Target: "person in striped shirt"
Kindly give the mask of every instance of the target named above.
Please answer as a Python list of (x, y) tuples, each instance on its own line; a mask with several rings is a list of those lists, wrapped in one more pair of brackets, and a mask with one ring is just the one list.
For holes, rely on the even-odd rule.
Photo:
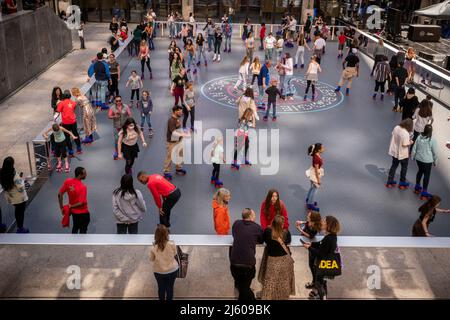
[(387, 56), (383, 56), (381, 61), (376, 64), (375, 69), (375, 87), (374, 91), (373, 98), (375, 101), (377, 94), (377, 92), (380, 91), (382, 101), (384, 99), (384, 95), (385, 87), (386, 80), (391, 79), (391, 70), (389, 65)]

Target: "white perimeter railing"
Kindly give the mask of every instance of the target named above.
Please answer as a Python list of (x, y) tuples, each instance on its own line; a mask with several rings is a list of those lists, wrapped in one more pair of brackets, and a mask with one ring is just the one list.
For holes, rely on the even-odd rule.
[[(116, 246), (151, 246), (155, 238), (153, 234), (129, 235), (105, 234), (86, 234), (82, 235), (76, 234), (0, 234), (0, 245), (81, 245)], [(450, 237), (383, 237), (361, 236), (339, 236), (337, 241), (340, 247), (388, 248), (431, 248), (450, 249)], [(231, 235), (227, 236), (209, 235), (170, 235), (170, 239), (174, 241), (177, 245), (192, 246), (228, 246), (232, 245), (233, 239)], [(291, 246), (301, 246), (300, 239), (308, 240), (299, 236), (292, 236)], [(317, 237), (316, 241), (322, 238)]]

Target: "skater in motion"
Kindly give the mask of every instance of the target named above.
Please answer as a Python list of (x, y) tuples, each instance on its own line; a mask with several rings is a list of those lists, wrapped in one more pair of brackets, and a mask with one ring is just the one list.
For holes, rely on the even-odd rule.
[(62, 172), (62, 159), (66, 160), (65, 161), (65, 171), (66, 173), (70, 172), (70, 168), (69, 161), (67, 155), (67, 151), (66, 134), (70, 136), (74, 140), (78, 138), (71, 132), (56, 123), (54, 123), (50, 129), (43, 133), (43, 137), (47, 140), (49, 138), (49, 134), (51, 131), (51, 144), (54, 146), (55, 156), (57, 158), (57, 162), (56, 171), (58, 172)]
[(311, 61), (308, 67), (307, 71), (305, 75), (307, 82), (307, 86), (305, 90), (304, 99), (306, 102), (309, 89), (311, 87), (312, 91), (312, 95), (311, 100), (314, 101), (315, 97), (315, 86), (318, 80), (318, 73), (322, 71), (320, 65), (317, 61), (317, 57), (313, 55), (311, 58)]
[[(416, 183), (414, 192), (417, 194), (420, 194), (420, 198), (423, 200), (431, 198), (432, 195), (427, 192), (431, 173), (432, 166), (436, 166), (438, 158), (437, 155), (437, 144), (436, 139), (432, 137), (432, 125), (426, 125), (423, 131), (417, 138), (412, 149), (411, 157), (416, 161), (418, 167), (418, 171), (416, 177)], [(420, 184), (423, 176), (423, 185)]]
[(389, 154), (392, 158), (392, 164), (389, 173), (387, 182), (385, 187), (391, 188), (395, 187), (397, 183), (394, 179), (397, 168), (400, 163), (401, 167), (399, 189), (403, 190), (408, 188), (409, 184), (406, 180), (407, 169), (408, 165), (409, 155), (409, 148), (414, 142), (410, 139), (410, 135), (413, 130), (413, 119), (407, 118), (401, 122), (396, 126), (392, 132), (392, 136), (390, 144)]
[(211, 179), (211, 184), (215, 184), (215, 188), (220, 188), (224, 185), (223, 184), (219, 177), (220, 175), (220, 170), (221, 164), (226, 162), (225, 159), (224, 155), (223, 142), (223, 138), (218, 136), (215, 140), (213, 147), (211, 151), (211, 160), (213, 167), (213, 169)]
[(312, 157), (312, 166), (309, 170), (310, 189), (309, 189), (306, 200), (306, 205), (307, 209), (319, 212), (321, 210), (317, 206), (317, 202), (314, 202), (317, 191), (321, 186), (321, 178), (324, 174), (323, 165), (323, 160), (321, 155), (325, 150), (324, 146), (320, 143), (315, 143), (317, 144), (311, 145), (308, 149), (308, 155)]
[(248, 159), (249, 141), (248, 130), (253, 126), (254, 122), (254, 112), (249, 108), (245, 110), (245, 111), (239, 121), (238, 128), (235, 134), (235, 147), (233, 161), (231, 165), (231, 170), (239, 170), (240, 166), (237, 161), (238, 152), (244, 148), (245, 165), (250, 166), (251, 164)]
[(241, 62), (240, 64), (238, 80), (235, 85), (234, 88), (234, 90), (238, 90), (242, 84), (243, 91), (244, 90), (246, 90), (247, 86), (247, 82), (249, 66), (249, 60), (248, 56), (245, 56)]
[(82, 141), (83, 144), (91, 144), (94, 140), (93, 133), (97, 131), (97, 123), (95, 113), (89, 100), (81, 91), (79, 88), (75, 87), (72, 90), (72, 95), (76, 98), (77, 105), (82, 111), (83, 126), (83, 130), (85, 135), (85, 137)]

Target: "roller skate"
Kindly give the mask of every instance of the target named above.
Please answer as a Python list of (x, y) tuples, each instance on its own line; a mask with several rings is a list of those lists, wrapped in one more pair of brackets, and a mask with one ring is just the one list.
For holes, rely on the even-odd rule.
[(62, 165), (60, 161), (57, 165), (56, 170), (56, 172), (61, 173), (62, 171)]
[(414, 189), (414, 193), (416, 194), (420, 194), (422, 191), (422, 187), (418, 184), (416, 184)]
[(216, 184), (216, 180), (214, 176), (211, 176), (210, 184), (211, 183), (212, 184)]
[(428, 200), (433, 196), (426, 191), (428, 190), (423, 190), (420, 194), (420, 199), (423, 200)]
[(240, 165), (235, 162), (231, 164), (231, 169), (234, 170), (238, 171), (240, 167)]
[(216, 180), (215, 184), (215, 188), (217, 189), (222, 187), (223, 185), (223, 184), (220, 180)]
[(317, 202), (314, 202), (314, 204), (309, 204), (308, 202), (307, 207), (307, 209), (310, 210), (318, 212), (320, 212), (320, 208), (317, 207)]
[(70, 167), (69, 162), (66, 162), (65, 165), (65, 173), (69, 173), (70, 171)]
[(268, 121), (268, 117), (266, 116), (264, 116), (263, 119), (263, 121), (267, 122)]
[(386, 181), (388, 182), (384, 185), (388, 188), (394, 188), (397, 184), (397, 182), (393, 180), (391, 181)]
[(76, 154), (78, 155), (83, 154), (83, 152), (81, 148), (77, 148)]
[(335, 90), (335, 92), (338, 92), (336, 93), (340, 92), (341, 87), (339, 86), (337, 86)]
[(186, 175), (187, 171), (183, 169), (176, 169), (176, 174), (178, 175), (182, 175), (182, 176)]
[(276, 122), (277, 118), (276, 116), (274, 117), (272, 117), (272, 122)]
[(18, 228), (16, 231), (17, 234), (25, 234), (29, 233), (29, 229), (22, 227), (23, 228)]
[(93, 138), (90, 136), (85, 137), (82, 141), (82, 144), (91, 144), (93, 142)]
[(118, 159), (118, 153), (116, 150), (113, 154), (113, 159), (116, 160)]
[(153, 128), (152, 130), (150, 127), (149, 132), (149, 137), (152, 138), (154, 134)]
[(399, 188), (400, 190), (404, 190), (408, 189), (408, 188), (410, 184), (410, 183), (405, 181), (401, 181), (399, 184)]
[(171, 174), (169, 173), (164, 173), (164, 178), (169, 181), (171, 181), (173, 178)]
[(348, 88), (346, 88), (345, 95), (348, 96), (349, 96), (350, 92), (350, 89)]
[(250, 161), (246, 160), (245, 161), (245, 166), (251, 166), (252, 165)]

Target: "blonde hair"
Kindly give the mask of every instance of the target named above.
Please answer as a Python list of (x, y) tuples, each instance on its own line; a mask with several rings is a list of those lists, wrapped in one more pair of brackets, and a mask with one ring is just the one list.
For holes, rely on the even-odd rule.
[(219, 205), (226, 205), (224, 201), (224, 198), (227, 196), (231, 195), (231, 193), (228, 189), (224, 188), (221, 188), (217, 190), (213, 197), (213, 200), (216, 200)]
[(254, 64), (256, 68), (260, 68), (261, 67), (261, 63), (259, 57), (256, 56), (253, 61), (253, 65)]
[(77, 87), (73, 87), (71, 90), (72, 95), (76, 97), (80, 96), (81, 94), (81, 92), (79, 88)]
[(247, 63), (249, 60), (247, 56), (245, 56), (241, 62), (240, 66), (246, 65), (244, 64)]

